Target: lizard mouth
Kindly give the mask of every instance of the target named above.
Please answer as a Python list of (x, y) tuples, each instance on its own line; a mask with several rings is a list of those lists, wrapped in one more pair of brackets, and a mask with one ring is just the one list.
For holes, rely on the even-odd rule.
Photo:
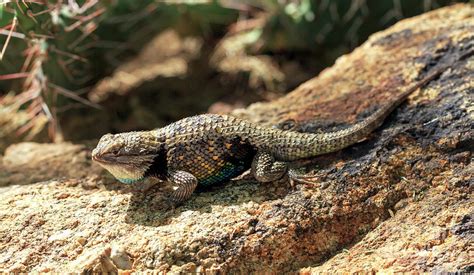
[(94, 155), (93, 157), (92, 155), (92, 160), (99, 163), (103, 163), (107, 164), (112, 163), (114, 162), (111, 160), (105, 159), (107, 158), (99, 157)]
[(93, 152), (92, 156), (92, 160), (97, 162), (102, 163), (108, 164), (111, 163), (115, 163), (117, 162), (116, 158), (111, 157), (113, 156), (107, 155), (102, 155), (94, 154)]
[(154, 155), (136, 155), (118, 156), (110, 154), (105, 154), (101, 155), (93, 154), (92, 156), (92, 160), (99, 163), (106, 164), (119, 164), (117, 165), (123, 164), (123, 165), (140, 163), (144, 161), (151, 160), (156, 156)]

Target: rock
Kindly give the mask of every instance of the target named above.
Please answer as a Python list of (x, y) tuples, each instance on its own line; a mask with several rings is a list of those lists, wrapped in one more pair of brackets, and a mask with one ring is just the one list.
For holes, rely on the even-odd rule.
[(64, 241), (68, 239), (73, 235), (73, 231), (69, 229), (65, 230), (63, 230), (56, 233), (52, 235), (48, 238), (48, 241), (52, 242), (57, 241)]
[(159, 77), (182, 77), (188, 72), (188, 63), (197, 57), (200, 53), (202, 42), (201, 40), (193, 37), (181, 38), (177, 32), (169, 29), (162, 32), (151, 40), (143, 49), (139, 55), (130, 61), (118, 67), (115, 71), (112, 76), (105, 78), (98, 83), (89, 94), (89, 99), (93, 102), (101, 102), (107, 99), (113, 94), (118, 94), (123, 95), (138, 87)]
[[(420, 200), (409, 199), (407, 207), (399, 211), (391, 218), (383, 222), (360, 241), (348, 250), (341, 252), (319, 266), (310, 268), (303, 268), (300, 272), (317, 274), (323, 272), (333, 272), (382, 271), (386, 273), (398, 273), (414, 271), (447, 272), (453, 271), (472, 272), (473, 257), (472, 252), (474, 237), (474, 226), (471, 221), (474, 212), (472, 199), (468, 199), (462, 190), (451, 189), (447, 186), (443, 185), (436, 188), (432, 188), (425, 193)], [(467, 227), (470, 229), (459, 229)]]
[(42, 144), (30, 142), (25, 142), (8, 147), (3, 158), (0, 158), (0, 186), (4, 186), (12, 184), (20, 184), (24, 185), (58, 178), (79, 179), (91, 175), (101, 175), (101, 169), (92, 164), (90, 150), (85, 146), (68, 143), (48, 144)]
[(111, 254), (110, 257), (117, 268), (124, 270), (127, 270), (132, 268), (132, 262), (130, 257), (125, 250), (126, 249), (117, 246), (113, 246), (111, 250)]
[[(472, 271), (473, 232), (472, 223), (474, 210), (472, 177), (473, 109), (470, 97), (474, 89), (474, 40), (474, 9), (472, 5), (459, 4), (405, 20), (386, 30), (376, 34), (352, 53), (338, 59), (335, 65), (286, 96), (273, 102), (256, 104), (233, 114), (264, 124), (304, 131), (339, 129), (361, 119), (435, 67), (465, 56), (437, 79), (413, 95), (389, 117), (382, 127), (364, 141), (340, 152), (300, 162), (314, 177), (314, 184), (298, 185), (296, 191), (281, 183), (259, 184), (252, 182), (236, 181), (196, 194), (187, 202), (171, 211), (159, 208), (167, 187), (151, 182), (135, 185), (117, 185), (97, 167), (85, 161), (87, 153), (75, 145), (17, 144), (17, 148), (32, 146), (37, 157), (20, 160), (29, 153), (11, 147), (4, 157), (0, 178), (8, 178), (8, 184), (18, 184), (3, 188), (0, 195), (0, 270), (7, 272), (117, 272), (123, 268), (131, 271), (235, 273), (262, 272), (380, 271), (384, 272), (407, 271), (429, 272), (452, 271)], [(73, 162), (68, 152), (79, 152), (81, 161)], [(61, 155), (46, 155), (55, 150)], [(11, 175), (25, 174), (12, 180)]]

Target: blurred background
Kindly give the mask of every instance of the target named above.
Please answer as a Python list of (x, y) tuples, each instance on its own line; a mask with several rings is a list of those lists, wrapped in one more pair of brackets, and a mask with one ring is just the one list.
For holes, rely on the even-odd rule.
[(350, 51), (365, 41), (370, 34), (386, 28), (402, 19), (457, 2), (470, 2), (447, 0), (312, 0), (288, 1), (282, 0), (238, 1), (229, 0), (213, 1), (86, 0), (0, 1), (0, 153), (10, 144), (24, 140), (49, 141), (80, 141), (97, 139), (104, 133), (156, 128), (190, 115), (207, 112), (224, 113), (257, 101), (267, 101), (283, 95), (333, 63), (337, 57)]

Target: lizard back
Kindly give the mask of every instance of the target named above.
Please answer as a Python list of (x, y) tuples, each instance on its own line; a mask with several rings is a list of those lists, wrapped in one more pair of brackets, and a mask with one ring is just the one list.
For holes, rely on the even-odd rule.
[(236, 132), (243, 124), (236, 121), (244, 122), (232, 117), (209, 114), (184, 118), (183, 119), (158, 130), (158, 135), (166, 140), (165, 145), (166, 157), (168, 168), (187, 171), (192, 174), (197, 178), (200, 185), (207, 186), (227, 181), (241, 174), (250, 168), (252, 160), (256, 153), (256, 147), (251, 144), (244, 136)]

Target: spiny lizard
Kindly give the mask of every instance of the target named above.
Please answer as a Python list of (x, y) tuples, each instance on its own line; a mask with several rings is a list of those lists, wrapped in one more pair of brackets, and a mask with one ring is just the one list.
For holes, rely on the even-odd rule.
[(122, 182), (133, 183), (150, 176), (173, 183), (177, 189), (171, 194), (171, 199), (178, 202), (188, 199), (198, 185), (211, 185), (229, 180), (241, 174), (250, 168), (253, 175), (258, 182), (267, 182), (280, 179), (287, 173), (292, 171), (288, 169), (288, 162), (337, 151), (356, 143), (382, 124), (385, 118), (413, 92), (441, 74), (446, 68), (436, 70), (402, 92), (390, 103), (382, 107), (360, 122), (342, 130), (324, 133), (304, 133), (285, 131), (279, 129), (263, 127), (250, 122), (226, 115), (206, 114), (185, 118), (162, 128), (153, 130), (104, 135), (92, 153), (92, 158)]

